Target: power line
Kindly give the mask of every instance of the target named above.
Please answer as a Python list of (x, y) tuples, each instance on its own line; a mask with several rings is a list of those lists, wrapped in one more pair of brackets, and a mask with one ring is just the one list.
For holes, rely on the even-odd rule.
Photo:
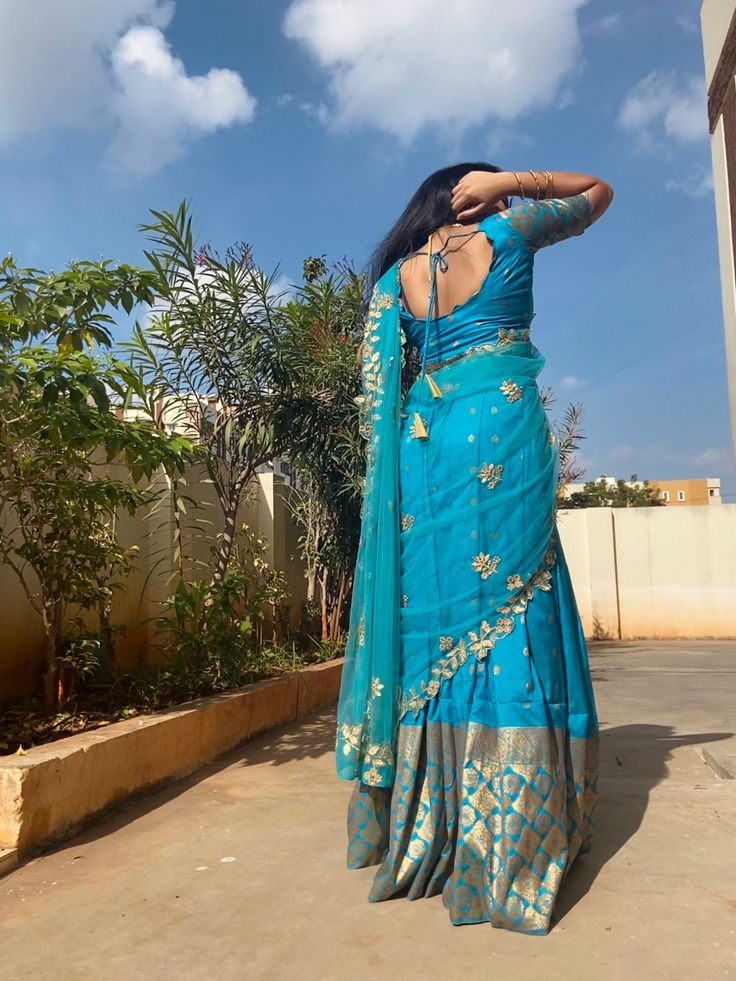
[(577, 390), (581, 393), (593, 387), (598, 385), (621, 372), (665, 348), (693, 332), (702, 328), (704, 324), (700, 323), (690, 327), (659, 345), (642, 354), (609, 373)]

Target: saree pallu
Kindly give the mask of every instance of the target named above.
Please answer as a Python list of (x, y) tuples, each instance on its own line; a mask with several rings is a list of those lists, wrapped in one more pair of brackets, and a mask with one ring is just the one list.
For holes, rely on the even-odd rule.
[(577, 854), (588, 849), (596, 797), (598, 727), (583, 634), (554, 520), (560, 457), (535, 381), (545, 361), (524, 331), (509, 331), (430, 372), (439, 396), (429, 395), (426, 379), (419, 378), (403, 400), (398, 435), (400, 609), (396, 741), (391, 763), (396, 772), (391, 785), (363, 776), (355, 785), (348, 813), (350, 867), (380, 864), (369, 897), (373, 902), (404, 894), (411, 899), (441, 893), (453, 924), (485, 922), (523, 932), (547, 933), (558, 889)]

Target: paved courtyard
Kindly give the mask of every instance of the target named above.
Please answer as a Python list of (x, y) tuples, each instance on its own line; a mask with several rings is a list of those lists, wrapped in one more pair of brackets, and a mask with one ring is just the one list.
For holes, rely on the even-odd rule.
[(482, 925), (452, 928), (439, 897), (410, 903), (402, 899), (374, 905), (365, 902), (373, 870), (348, 871), (345, 866), (345, 809), (351, 786), (335, 779), (332, 755), (334, 716), (327, 712), (248, 743), (190, 777), (122, 807), (64, 845), (28, 863), (0, 881), (0, 978), (51, 981), (174, 979), (348, 981), (355, 979), (492, 979), (500, 981), (634, 981), (638, 979), (705, 981), (736, 977), (736, 780), (725, 778), (736, 771), (736, 642), (605, 642), (590, 645), (602, 734), (602, 764), (595, 841), (562, 888), (556, 925), (547, 937), (526, 937)]

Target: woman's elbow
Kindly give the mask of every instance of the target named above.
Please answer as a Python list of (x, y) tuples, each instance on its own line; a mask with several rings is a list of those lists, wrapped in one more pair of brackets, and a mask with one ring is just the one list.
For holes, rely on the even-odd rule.
[(608, 183), (602, 180), (598, 180), (594, 186), (588, 192), (592, 207), (592, 220), (594, 221), (601, 217), (606, 211), (612, 202), (614, 195), (613, 187)]

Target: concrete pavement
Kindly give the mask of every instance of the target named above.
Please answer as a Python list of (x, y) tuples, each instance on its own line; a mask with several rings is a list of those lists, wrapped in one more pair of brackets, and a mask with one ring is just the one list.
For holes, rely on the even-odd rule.
[(335, 779), (332, 755), (334, 716), (327, 711), (246, 744), (190, 777), (127, 805), (61, 847), (30, 862), (0, 881), (0, 978), (51, 981), (174, 979), (348, 981), (355, 979), (495, 979), (547, 981), (666, 979), (697, 981), (736, 978), (736, 781), (715, 775), (736, 771), (736, 643), (690, 642), (591, 643), (591, 662), (602, 729), (602, 768), (594, 845), (566, 881), (557, 906), (558, 920), (548, 937), (526, 937), (482, 925), (451, 928), (440, 899), (366, 903), (372, 870), (348, 871), (345, 866), (345, 812), (350, 786)]

